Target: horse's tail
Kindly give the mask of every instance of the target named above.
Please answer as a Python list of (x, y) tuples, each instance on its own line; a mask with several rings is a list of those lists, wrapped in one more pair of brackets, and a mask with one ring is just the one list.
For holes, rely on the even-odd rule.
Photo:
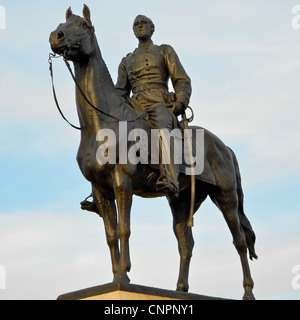
[(241, 176), (237, 159), (233, 151), (229, 148), (232, 154), (236, 175), (237, 188), (238, 200), (238, 213), (241, 225), (246, 237), (246, 241), (249, 252), (250, 259), (252, 260), (253, 258), (257, 259), (258, 257), (255, 252), (254, 246), (255, 244), (256, 237), (251, 225), (249, 221), (244, 212), (244, 196), (242, 188), (241, 180)]

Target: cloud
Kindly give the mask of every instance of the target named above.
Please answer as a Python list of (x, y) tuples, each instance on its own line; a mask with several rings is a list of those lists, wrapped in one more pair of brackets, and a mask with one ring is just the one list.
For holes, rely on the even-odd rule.
[[(48, 81), (38, 81), (35, 75), (31, 75), (12, 69), (0, 78), (0, 85), (3, 93), (1, 96), (1, 112), (0, 127), (1, 135), (0, 140), (5, 150), (12, 156), (17, 157), (38, 154), (44, 156), (50, 156), (62, 152), (62, 149), (73, 149), (75, 154), (80, 140), (79, 133), (72, 128), (63, 120), (56, 107), (53, 96), (49, 76)], [(71, 80), (69, 82), (64, 80), (64, 68), (61, 73), (62, 77), (58, 77), (56, 84), (57, 95), (61, 109), (66, 117), (75, 124), (79, 124), (75, 100), (74, 85)]]
[[(1, 121), (6, 122), (10, 121), (19, 122), (28, 122), (41, 120), (58, 121), (57, 112), (53, 98), (49, 74), (49, 81), (38, 81), (35, 74), (33, 75), (27, 74), (26, 71), (22, 71), (11, 68), (9, 72), (4, 73), (0, 79), (0, 83), (3, 93), (1, 96)], [(74, 87), (71, 82), (65, 84), (58, 80), (59, 85), (58, 89), (60, 102), (65, 109), (71, 111), (71, 109), (77, 117), (74, 99)], [(69, 91), (70, 95), (62, 94)], [(47, 66), (44, 67), (47, 71)]]
[[(0, 217), (0, 242), (3, 244), (0, 249), (1, 265), (5, 267), (7, 275), (7, 290), (0, 290), (0, 299), (55, 299), (60, 294), (110, 282), (112, 278), (111, 266), (108, 248), (106, 242), (102, 220), (92, 213), (75, 212), (73, 213), (44, 211), (42, 208), (33, 212), (19, 212), (9, 216), (2, 213)], [(194, 231), (195, 244), (190, 273), (190, 292), (201, 294), (239, 299), (243, 296), (242, 279), (242, 272), (238, 255), (232, 243), (230, 233), (221, 215), (216, 215), (206, 206), (207, 216), (200, 215), (196, 217)], [(171, 213), (166, 211), (167, 207), (151, 200), (152, 207), (159, 205), (160, 209), (155, 215), (150, 208), (142, 211), (140, 206), (133, 209), (132, 233), (130, 241), (132, 269), (129, 275), (133, 283), (174, 290), (176, 286), (179, 264), (179, 257), (176, 240), (172, 230)], [(292, 276), (291, 271), (293, 266), (300, 263), (297, 259), (300, 253), (296, 238), (291, 237), (283, 241), (270, 234), (270, 230), (266, 233), (266, 225), (256, 222), (256, 230), (260, 234), (264, 231), (265, 238), (271, 236), (267, 241), (259, 242), (257, 246), (259, 260), (250, 263), (255, 284), (255, 292), (257, 299), (279, 299), (284, 296), (288, 299), (297, 299), (297, 292), (291, 288)], [(135, 218), (142, 214), (154, 222), (143, 223)], [(160, 223), (154, 223), (161, 216)]]
[[(61, 215), (41, 211), (39, 212), (24, 212), (10, 216), (1, 214), (1, 230), (0, 235), (2, 244), (1, 249), (1, 263), (7, 270), (7, 290), (0, 292), (1, 299), (55, 299), (60, 294), (60, 290), (76, 289), (76, 284), (86, 281), (86, 285), (91, 285), (90, 276), (86, 277), (89, 268), (97, 266), (98, 270), (94, 270), (94, 279), (101, 278), (101, 265), (106, 265), (101, 262), (108, 258), (106, 247), (105, 238), (101, 236), (101, 221), (96, 225), (88, 219), (97, 220), (92, 215), (82, 220), (76, 218), (77, 214), (70, 215), (62, 214)], [(76, 283), (77, 271), (80, 278)]]
[[(295, 35), (285, 37), (282, 33), (276, 40), (276, 45), (274, 38), (264, 42), (271, 44), (270, 50), (265, 52), (253, 52), (241, 43), (237, 46), (242, 49), (229, 47), (232, 52), (231, 56), (224, 56), (224, 50), (220, 49), (220, 53), (215, 52), (215, 61), (219, 62), (217, 58), (223, 56), (223, 64), (217, 63), (218, 70), (212, 64), (205, 67), (203, 62), (204, 74), (194, 72), (194, 88), (191, 104), (194, 108), (196, 116), (194, 121), (211, 130), (233, 148), (242, 145), (247, 158), (247, 165), (251, 166), (249, 176), (253, 183), (266, 179), (274, 175), (291, 175), (299, 172), (298, 167), (300, 156), (297, 145), (300, 135), (300, 131), (297, 119), (299, 118), (298, 80), (299, 60), (296, 56), (296, 47), (294, 39)], [(283, 48), (277, 49), (277, 43), (281, 43)], [(239, 54), (245, 48), (245, 54)]]

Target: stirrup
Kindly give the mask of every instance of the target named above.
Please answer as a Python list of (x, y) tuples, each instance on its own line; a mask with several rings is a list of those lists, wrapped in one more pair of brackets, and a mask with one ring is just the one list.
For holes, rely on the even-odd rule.
[(100, 213), (94, 201), (91, 201), (93, 202), (86, 200), (91, 197), (92, 197), (92, 194), (89, 196), (84, 200), (80, 203), (81, 207), (82, 210), (86, 210), (89, 211), (94, 212), (100, 215)]

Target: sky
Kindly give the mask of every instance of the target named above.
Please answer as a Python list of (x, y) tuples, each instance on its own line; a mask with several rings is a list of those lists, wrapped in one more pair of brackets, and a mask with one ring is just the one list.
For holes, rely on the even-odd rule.
[[(250, 263), (256, 298), (262, 300), (298, 300), (300, 296), (300, 274), (293, 273), (300, 264), (300, 225), (299, 192), (300, 134), (299, 117), (300, 30), (297, 23), (297, 1), (275, 0), (229, 1), (213, 0), (91, 1), (86, 0), (103, 57), (115, 83), (119, 63), (124, 56), (136, 48), (137, 42), (132, 31), (132, 22), (139, 13), (149, 16), (155, 23), (154, 44), (172, 44), (191, 79), (193, 91), (190, 104), (195, 113), (193, 124), (207, 128), (234, 150), (239, 162), (245, 199), (245, 212), (257, 236), (256, 249), (259, 259)], [(49, 35), (65, 18), (66, 9), (70, 6), (75, 14), (82, 15), (82, 1), (49, 0), (37, 1), (0, 0), (0, 201), (0, 300), (54, 300), (61, 294), (111, 282), (112, 278), (110, 259), (102, 219), (95, 214), (80, 210), (80, 202), (90, 194), (90, 185), (81, 174), (75, 161), (80, 135), (60, 117), (53, 99), (48, 65)], [(129, 275), (132, 283), (172, 290), (176, 288), (179, 266), (177, 243), (172, 228), (172, 216), (166, 199), (142, 199), (134, 196), (132, 212), (130, 245), (132, 269)], [(228, 228), (219, 210), (207, 199), (196, 214), (193, 231), (195, 242), (189, 277), (190, 292), (224, 298), (241, 299), (243, 294), (241, 265)], [(74, 84), (62, 61), (54, 60), (55, 83), (59, 102), (67, 118), (73, 123), (78, 123), (75, 101)]]

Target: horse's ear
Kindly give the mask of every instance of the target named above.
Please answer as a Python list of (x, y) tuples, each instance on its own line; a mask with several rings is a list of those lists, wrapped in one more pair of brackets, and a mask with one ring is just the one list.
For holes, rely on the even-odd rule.
[(90, 10), (88, 6), (84, 4), (83, 10), (83, 14), (84, 18), (88, 21), (92, 21), (90, 19), (91, 17)]
[(69, 18), (73, 15), (71, 8), (72, 7), (69, 7), (66, 12), (66, 19), (68, 22)]

